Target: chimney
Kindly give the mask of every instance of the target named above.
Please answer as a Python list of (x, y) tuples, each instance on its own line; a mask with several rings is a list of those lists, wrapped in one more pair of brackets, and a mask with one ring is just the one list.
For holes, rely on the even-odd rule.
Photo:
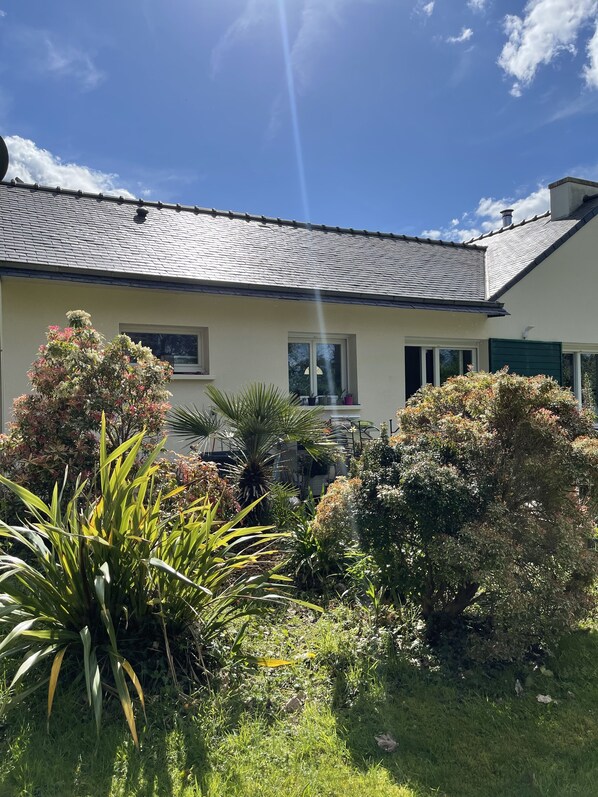
[(550, 193), (550, 208), (552, 221), (567, 218), (579, 208), (587, 198), (598, 196), (598, 182), (590, 181), (572, 177), (566, 177), (549, 185)]
[(514, 209), (504, 209), (501, 211), (502, 221), (502, 227), (504, 228), (508, 227), (512, 224), (513, 220), (513, 215)]

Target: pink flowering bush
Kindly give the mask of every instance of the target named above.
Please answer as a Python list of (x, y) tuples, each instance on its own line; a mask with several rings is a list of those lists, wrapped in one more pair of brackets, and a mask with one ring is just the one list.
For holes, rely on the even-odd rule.
[[(144, 428), (148, 446), (162, 430), (165, 414), (169, 407), (167, 386), (172, 366), (157, 359), (149, 349), (133, 342), (125, 335), (119, 335), (109, 342), (93, 327), (88, 313), (78, 310), (67, 313), (68, 327), (50, 326), (47, 338), (29, 372), (31, 392), (16, 399), (13, 405), (13, 419), (8, 434), (0, 436), (0, 471), (16, 482), (25, 485), (38, 495), (48, 498), (56, 482), (65, 484), (70, 491), (78, 477), (88, 478), (93, 474), (99, 453), (99, 436), (102, 414), (106, 416), (107, 443), (113, 449)], [(11, 515), (6, 496), (3, 517)]]
[[(236, 499), (233, 486), (225, 479), (220, 476), (215, 463), (204, 461), (197, 453), (186, 456), (178, 455), (173, 459), (162, 459), (158, 461), (155, 477), (155, 485), (166, 496), (163, 503), (167, 512), (182, 511), (193, 501), (201, 499), (207, 500), (214, 509), (216, 520), (228, 520), (240, 511), (240, 505)], [(173, 495), (169, 495), (179, 487), (186, 488)]]

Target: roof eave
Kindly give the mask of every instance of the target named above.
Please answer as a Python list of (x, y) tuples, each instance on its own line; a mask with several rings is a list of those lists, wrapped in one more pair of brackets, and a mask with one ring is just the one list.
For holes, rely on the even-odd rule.
[(179, 291), (188, 291), (215, 294), (249, 296), (256, 298), (284, 299), (288, 300), (393, 307), (397, 308), (475, 313), (482, 314), (492, 317), (509, 315), (501, 303), (494, 300), (463, 300), (389, 295), (309, 289), (300, 289), (252, 284), (209, 281), (176, 280), (159, 277), (142, 277), (130, 273), (110, 274), (98, 271), (69, 269), (68, 271), (57, 267), (27, 264), (9, 261), (0, 261), (0, 275), (8, 276), (78, 282)]

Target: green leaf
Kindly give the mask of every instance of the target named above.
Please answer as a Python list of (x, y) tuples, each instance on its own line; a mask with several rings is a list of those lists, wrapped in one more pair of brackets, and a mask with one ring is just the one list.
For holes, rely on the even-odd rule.
[(48, 691), (47, 708), (47, 715), (48, 723), (50, 718), (58, 680), (59, 675), (63, 659), (68, 646), (59, 649), (53, 661), (51, 671)]
[(130, 696), (126, 683), (123, 671), (123, 666), (117, 655), (110, 651), (109, 655), (114, 679), (126, 720), (136, 748), (139, 749), (139, 744), (136, 727), (132, 702)]
[(212, 596), (212, 591), (200, 584), (198, 584), (162, 560), (152, 556), (149, 561), (150, 565), (159, 569), (177, 579), (201, 591), (208, 596)]
[(51, 518), (51, 509), (40, 498), (26, 488), (8, 479), (0, 474), (0, 483), (10, 490), (27, 506), (33, 509), (36, 509)]

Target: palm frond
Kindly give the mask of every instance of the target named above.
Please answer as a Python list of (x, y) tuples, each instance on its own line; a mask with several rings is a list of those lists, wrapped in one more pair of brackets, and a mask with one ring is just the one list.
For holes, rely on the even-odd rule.
[(222, 430), (224, 423), (222, 417), (211, 410), (203, 410), (195, 407), (177, 407), (171, 411), (168, 417), (168, 428), (175, 434), (190, 440), (197, 441), (204, 441), (217, 434)]

